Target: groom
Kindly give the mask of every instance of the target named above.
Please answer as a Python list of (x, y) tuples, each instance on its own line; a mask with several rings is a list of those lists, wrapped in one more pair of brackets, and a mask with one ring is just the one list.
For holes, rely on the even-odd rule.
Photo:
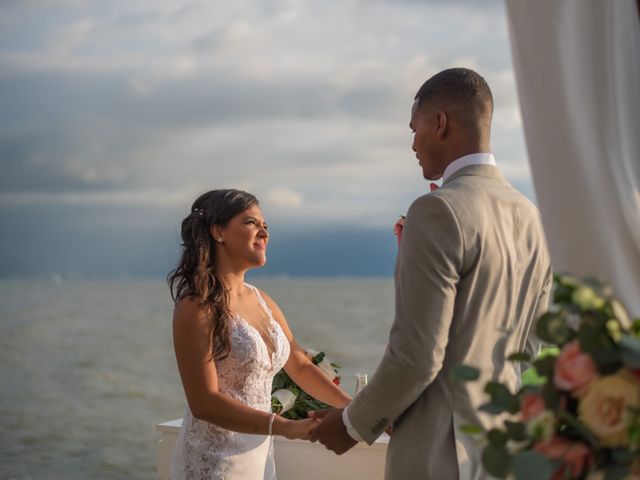
[[(496, 379), (516, 390), (520, 381), (519, 366), (505, 360), (509, 354), (524, 350), (535, 356), (539, 346), (533, 335), (534, 321), (547, 307), (551, 282), (551, 267), (538, 210), (504, 179), (491, 153), (490, 133), (493, 104), (491, 91), (483, 78), (471, 69), (455, 68), (438, 73), (424, 83), (416, 95), (411, 114), (410, 127), (414, 133), (413, 147), (426, 180), (443, 179), (442, 187), (415, 200), (406, 216), (396, 265), (395, 280), (396, 297), (395, 317), (384, 356), (371, 380), (346, 409), (333, 409), (315, 413), (316, 418), (324, 418), (311, 436), (340, 455), (362, 440), (370, 444), (393, 422), (393, 431), (387, 453), (386, 478), (395, 480), (426, 479), (438, 480), (486, 478), (481, 467), (480, 448), (458, 428), (465, 424), (495, 425), (496, 419), (478, 412), (477, 407), (488, 399), (482, 388), (487, 379)], [(464, 384), (450, 380), (451, 371), (461, 362), (481, 369), (481, 380)]]

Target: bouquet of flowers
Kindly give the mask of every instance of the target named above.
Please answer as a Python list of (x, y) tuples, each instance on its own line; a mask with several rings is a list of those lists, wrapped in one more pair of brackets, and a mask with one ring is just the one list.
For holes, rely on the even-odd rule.
[[(484, 444), (482, 459), (485, 469), (496, 478), (535, 479), (596, 479), (601, 480), (640, 479), (640, 319), (632, 321), (622, 304), (611, 296), (609, 288), (595, 281), (580, 282), (570, 276), (555, 276), (554, 306), (537, 321), (536, 332), (541, 340), (558, 346), (558, 350), (535, 360), (534, 367), (540, 380), (513, 392), (499, 382), (488, 382), (484, 389), (491, 399), (479, 409), (490, 414), (508, 415), (503, 428), (494, 428), (488, 431), (478, 426), (468, 425), (461, 428), (468, 434), (477, 435)], [(462, 382), (478, 379), (479, 371), (473, 367), (460, 365), (453, 376)], [(508, 358), (512, 361), (531, 361), (525, 353), (515, 353)]]
[[(280, 370), (274, 378), (272, 389), (272, 411), (288, 419), (296, 419), (307, 418), (309, 411), (331, 408), (330, 406), (312, 397), (302, 390), (288, 375), (284, 370)], [(341, 378), (338, 374), (339, 365), (328, 361), (324, 352), (320, 352), (310, 349), (306, 349), (305, 353), (310, 358), (314, 365), (318, 366), (336, 385), (340, 385)]]

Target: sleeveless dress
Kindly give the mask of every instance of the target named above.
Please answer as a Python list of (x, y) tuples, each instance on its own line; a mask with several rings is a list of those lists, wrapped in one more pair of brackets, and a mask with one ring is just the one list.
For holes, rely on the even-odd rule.
[[(276, 480), (271, 437), (230, 431), (208, 422), (195, 418), (187, 407), (178, 436), (172, 462), (172, 480)], [(216, 362), (219, 391), (253, 408), (266, 412), (271, 412), (271, 393), (273, 376), (286, 364), (290, 351), (290, 345), (283, 331), (257, 289), (249, 284), (244, 284), (254, 292), (269, 318), (268, 333), (275, 347), (271, 356), (259, 332), (238, 315), (231, 318), (230, 352), (228, 357)]]

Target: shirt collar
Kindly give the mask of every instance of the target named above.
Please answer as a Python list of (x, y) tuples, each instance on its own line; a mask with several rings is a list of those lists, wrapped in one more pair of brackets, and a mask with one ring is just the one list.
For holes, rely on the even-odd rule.
[(472, 165), (491, 165), (496, 166), (496, 162), (493, 153), (474, 153), (459, 158), (450, 163), (446, 168), (443, 174), (442, 181), (445, 182), (454, 173), (462, 168)]

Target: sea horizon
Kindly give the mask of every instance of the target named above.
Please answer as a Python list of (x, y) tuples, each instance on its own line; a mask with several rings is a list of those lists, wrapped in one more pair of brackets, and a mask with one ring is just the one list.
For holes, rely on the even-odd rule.
[[(174, 357), (171, 334), (172, 300), (164, 278), (138, 279), (123, 278), (62, 280), (57, 282), (48, 278), (0, 279), (0, 432), (0, 478), (33, 479), (104, 478), (155, 479), (156, 424), (182, 417), (186, 404)], [(300, 345), (325, 352), (330, 360), (340, 365), (343, 389), (353, 395), (356, 373), (372, 374), (383, 354), (393, 314), (393, 280), (389, 278), (321, 278), (248, 276), (247, 281), (266, 291), (281, 307)]]

